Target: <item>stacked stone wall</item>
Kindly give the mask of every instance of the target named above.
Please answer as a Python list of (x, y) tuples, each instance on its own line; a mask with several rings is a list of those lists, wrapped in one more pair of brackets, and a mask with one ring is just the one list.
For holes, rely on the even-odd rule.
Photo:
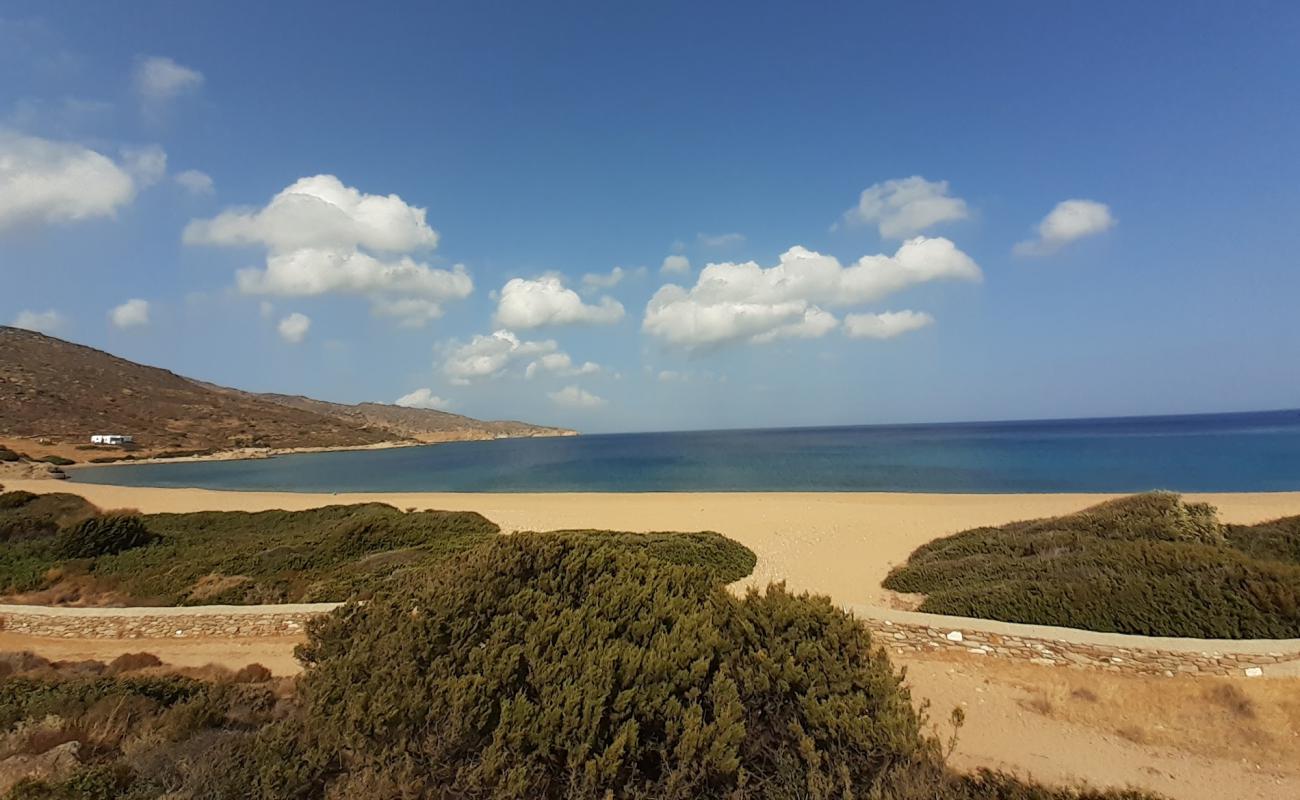
[(7, 632), (54, 638), (126, 639), (148, 638), (241, 637), (283, 636), (303, 633), (307, 620), (334, 609), (336, 603), (291, 605), (136, 608), (79, 608), (0, 605), (0, 623)]
[[(1150, 675), (1258, 676), (1276, 674), (1300, 674), (1300, 640), (1202, 640), (1133, 636), (906, 612), (869, 606), (853, 606), (848, 609), (871, 630), (877, 642), (898, 655), (952, 652), (978, 657), (1011, 659), (1039, 665), (1098, 669), (1111, 672)], [(215, 637), (264, 637), (302, 634), (308, 620), (337, 608), (337, 603), (289, 605), (134, 608), (83, 608), (0, 605), (0, 627), (9, 632), (49, 638), (140, 639)]]

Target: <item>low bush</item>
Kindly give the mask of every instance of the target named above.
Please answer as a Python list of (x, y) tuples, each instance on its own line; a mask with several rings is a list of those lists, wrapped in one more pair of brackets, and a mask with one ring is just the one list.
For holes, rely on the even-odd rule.
[[(128, 522), (121, 514), (96, 517), (98, 510), (73, 495), (0, 495), (13, 509), (0, 512), (0, 538), (27, 539), (22, 546), (0, 550), (0, 591), (14, 593), (43, 589), (67, 577), (68, 565), (96, 592), (112, 591), (115, 601), (142, 604), (244, 604), (364, 599), (387, 587), (394, 587), (494, 538), (500, 528), (477, 513), (436, 511), (404, 512), (383, 504), (332, 506), (304, 511), (222, 512), (141, 515)], [(750, 550), (715, 533), (673, 534), (584, 533), (624, 548), (640, 550), (663, 561), (707, 567), (720, 581), (735, 581), (751, 571), (756, 559)]]
[(113, 555), (150, 544), (160, 538), (147, 529), (141, 517), (137, 515), (104, 515), (90, 518), (62, 530), (55, 544), (55, 553), (63, 559), (89, 559)]
[(17, 461), (23, 458), (21, 454), (6, 447), (0, 447), (0, 462), (10, 462)]
[(39, 459), (40, 461), (56, 465), (57, 466), (67, 466), (75, 464), (75, 460), (57, 455), (49, 455)]
[(1300, 561), (1286, 557), (1300, 541), (1295, 520), (1281, 520), (1261, 526), (1220, 526), (1210, 506), (1184, 503), (1176, 494), (1154, 493), (1108, 502), (1067, 516), (975, 529), (931, 542), (913, 552), (907, 563), (890, 573), (883, 585), (895, 591), (925, 594), (920, 611), (1135, 634), (1211, 638), (1288, 638), (1300, 636)]

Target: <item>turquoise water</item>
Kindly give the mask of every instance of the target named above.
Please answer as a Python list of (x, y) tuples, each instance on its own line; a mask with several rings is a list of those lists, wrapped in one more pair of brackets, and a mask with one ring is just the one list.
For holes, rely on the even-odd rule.
[(1186, 491), (1300, 491), (1300, 411), (1111, 419), (626, 434), (455, 443), (385, 450), (303, 454), (261, 460), (113, 466), (75, 470), (76, 481), (141, 486), (324, 492), (375, 491), (553, 492), (744, 491), (1067, 492), (1132, 492), (1159, 488)]

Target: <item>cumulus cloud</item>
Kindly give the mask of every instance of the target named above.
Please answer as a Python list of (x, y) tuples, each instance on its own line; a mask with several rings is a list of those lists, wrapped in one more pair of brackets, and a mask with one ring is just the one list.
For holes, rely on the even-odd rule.
[(569, 385), (559, 391), (548, 393), (548, 397), (556, 404), (567, 408), (584, 409), (591, 409), (603, 407), (607, 404), (606, 400), (574, 385)]
[(175, 182), (189, 193), (196, 196), (213, 194), (214, 188), (214, 181), (208, 174), (196, 169), (190, 169), (177, 173), (174, 177)]
[(890, 180), (875, 184), (862, 191), (857, 206), (845, 212), (842, 219), (846, 225), (877, 225), (880, 235), (885, 238), (900, 239), (911, 237), (939, 223), (968, 218), (968, 209), (965, 201), (949, 194), (950, 189), (947, 181), (929, 181), (918, 175), (906, 178)]
[(67, 326), (67, 319), (60, 313), (54, 310), (48, 310), (40, 312), (29, 310), (21, 310), (12, 322), (12, 326), (45, 334), (52, 335), (62, 332)]
[(299, 312), (294, 312), (280, 320), (277, 327), (279, 334), (285, 341), (295, 344), (302, 342), (311, 326), (311, 321), (309, 317)]
[(497, 324), (510, 328), (531, 329), (546, 326), (572, 324), (612, 324), (623, 318), (625, 311), (621, 303), (607, 296), (601, 298), (598, 304), (586, 304), (575, 290), (565, 288), (562, 276), (550, 274), (534, 280), (515, 278), (507, 282), (499, 292), (498, 306), (495, 317)]
[(889, 339), (910, 331), (916, 330), (933, 324), (935, 319), (927, 313), (904, 310), (905, 311), (845, 315), (843, 322), (844, 335), (854, 338)]
[(597, 364), (588, 360), (580, 365), (575, 364), (568, 353), (556, 351), (542, 356), (528, 365), (525, 371), (525, 377), (530, 379), (544, 372), (566, 377), (598, 373), (602, 368)]
[(741, 244), (746, 240), (744, 234), (732, 232), (733, 233), (713, 234), (707, 234), (703, 233), (697, 234), (697, 239), (700, 244), (706, 247), (719, 248), (737, 246)]
[(669, 343), (689, 348), (713, 347), (736, 342), (764, 343), (786, 338), (818, 338), (836, 327), (839, 321), (821, 306), (846, 307), (873, 302), (907, 287), (936, 280), (980, 281), (983, 275), (974, 261), (946, 238), (917, 237), (902, 244), (894, 255), (868, 255), (849, 266), (842, 266), (837, 259), (797, 246), (783, 253), (776, 265), (766, 269), (754, 262), (709, 264), (700, 272), (695, 286), (689, 289), (673, 284), (662, 286), (648, 302), (642, 328), (645, 332)]
[(161, 103), (169, 101), (180, 95), (197, 90), (203, 83), (205, 77), (198, 71), (179, 64), (170, 58), (159, 56), (141, 57), (137, 62), (133, 79), (135, 89), (142, 99), (150, 102)]
[(499, 330), (487, 335), (476, 335), (469, 343), (452, 345), (443, 365), (443, 370), (453, 384), (464, 385), (479, 379), (495, 377), (501, 373), (513, 362), (558, 351), (558, 345), (554, 340), (534, 341), (521, 340), (510, 330)]
[(393, 401), (395, 405), (408, 408), (440, 410), (446, 410), (452, 405), (451, 401), (435, 395), (429, 387), (417, 389)]
[(689, 259), (682, 255), (673, 254), (664, 258), (660, 269), (661, 273), (670, 274), (676, 273), (681, 274), (689, 273), (691, 267)]
[(1070, 199), (1058, 203), (1054, 208), (1039, 224), (1037, 238), (1019, 242), (1012, 250), (1018, 255), (1037, 256), (1050, 254), (1073, 241), (1105, 232), (1115, 225), (1116, 221), (1106, 204), (1087, 199)]
[(149, 321), (150, 304), (145, 299), (133, 298), (113, 308), (109, 313), (110, 321), (114, 327), (122, 329), (147, 325)]
[(186, 244), (236, 247), (259, 245), (267, 249), (266, 269), (250, 268), (237, 272), (237, 285), (243, 293), (291, 296), (307, 296), (331, 293), (368, 296), (378, 307), (381, 315), (391, 315), (397, 299), (424, 301), (410, 306), (413, 315), (402, 318), (413, 325), (440, 315), (442, 303), (467, 297), (473, 290), (473, 281), (461, 264), (449, 270), (432, 268), (410, 254), (435, 248), (439, 236), (426, 222), (426, 209), (410, 206), (397, 195), (371, 195), (347, 186), (332, 174), (302, 178), (280, 192), (262, 209), (233, 208), (207, 220), (192, 220), (182, 234)]
[(14, 134), (0, 131), (0, 229), (36, 223), (61, 223), (114, 215), (118, 209), (130, 203), (136, 192), (136, 181), (128, 171), (105, 155), (77, 144)]

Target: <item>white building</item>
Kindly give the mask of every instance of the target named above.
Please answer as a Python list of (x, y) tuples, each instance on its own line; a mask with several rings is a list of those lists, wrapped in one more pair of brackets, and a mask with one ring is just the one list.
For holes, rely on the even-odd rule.
[(133, 435), (111, 434), (95, 434), (90, 437), (92, 444), (111, 445), (120, 445), (133, 443)]

